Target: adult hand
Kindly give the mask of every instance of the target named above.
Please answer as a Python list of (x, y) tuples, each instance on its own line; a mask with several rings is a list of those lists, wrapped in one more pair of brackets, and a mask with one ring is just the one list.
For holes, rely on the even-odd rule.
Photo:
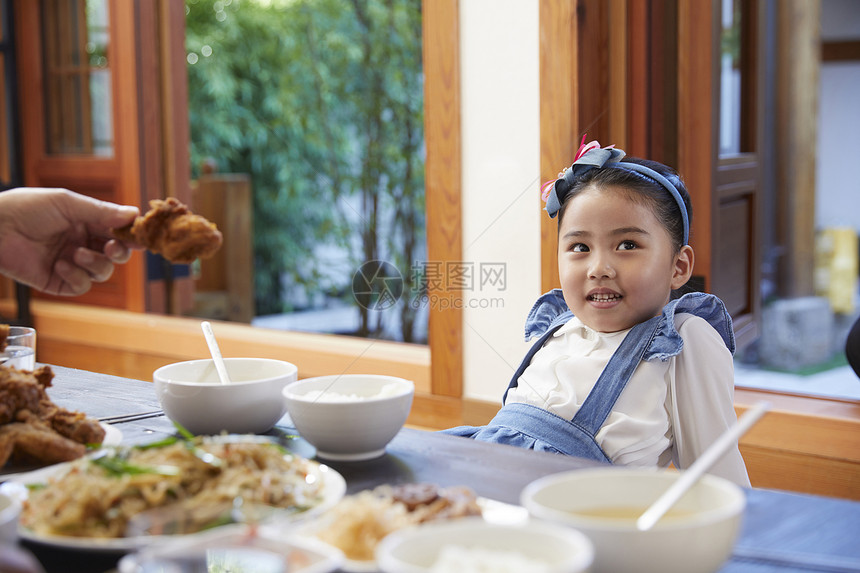
[(104, 282), (112, 275), (114, 264), (128, 262), (132, 246), (112, 238), (110, 230), (130, 223), (139, 213), (138, 208), (101, 201), (63, 189), (23, 188), (0, 192), (0, 272), (18, 281), (50, 294), (74, 296), (87, 292), (94, 282)]

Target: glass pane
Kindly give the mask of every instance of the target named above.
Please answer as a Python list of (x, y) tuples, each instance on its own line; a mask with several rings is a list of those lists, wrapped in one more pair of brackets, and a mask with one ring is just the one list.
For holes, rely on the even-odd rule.
[(721, 8), (722, 18), (721, 47), (721, 83), (720, 106), (720, 155), (734, 155), (741, 152), (741, 115), (742, 111), (741, 98), (741, 19), (740, 0), (722, 0)]
[(203, 163), (216, 163), (220, 172), (250, 174), (253, 193), (255, 325), (291, 330), (304, 330), (426, 343), (428, 310), (420, 286), (425, 274), (424, 158), (421, 0), (296, 0), (288, 2), (239, 2), (227, 0), (186, 0), (186, 39), (191, 130), (191, 158), (196, 178)]
[(113, 150), (111, 75), (108, 57), (109, 27), (107, 0), (42, 0), (43, 30), (43, 46), (46, 116), (46, 151), (50, 154), (80, 154), (98, 156), (112, 156)]

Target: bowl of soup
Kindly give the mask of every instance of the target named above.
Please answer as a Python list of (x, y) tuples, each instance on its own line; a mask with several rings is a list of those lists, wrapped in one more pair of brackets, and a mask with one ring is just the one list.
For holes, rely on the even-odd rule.
[(385, 454), (385, 448), (405, 423), (410, 412), (414, 393), (414, 382), (394, 376), (366, 374), (343, 374), (302, 379), (286, 387), (283, 391), (288, 412), (300, 436), (316, 448), (316, 457), (336, 461), (357, 461), (377, 458)]
[(704, 475), (650, 530), (640, 531), (636, 525), (637, 519), (682, 473), (674, 471), (606, 467), (565, 472), (544, 477), (529, 484), (522, 492), (521, 503), (532, 517), (571, 527), (584, 533), (593, 543), (595, 551), (593, 573), (714, 573), (729, 558), (740, 528), (746, 500), (743, 490), (733, 482), (711, 475)]
[(193, 360), (170, 364), (157, 369), (152, 375), (157, 397), (168, 418), (195, 435), (211, 435), (225, 432), (236, 434), (259, 434), (270, 430), (286, 412), (286, 406), (282, 391), (289, 384), (297, 380), (298, 370), (295, 365), (286, 361), (262, 358), (225, 358), (224, 362), (229, 381), (226, 385), (221, 382), (212, 359)]

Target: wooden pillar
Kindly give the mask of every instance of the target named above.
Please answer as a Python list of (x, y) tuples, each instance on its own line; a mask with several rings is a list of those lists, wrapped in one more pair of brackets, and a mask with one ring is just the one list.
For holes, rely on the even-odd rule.
[[(425, 195), (427, 218), (437, 230), (427, 233), (428, 262), (462, 261), (462, 250), (460, 106), (459, 0), (424, 0), (422, 14), (424, 47), (425, 95), (425, 140), (426, 150), (425, 179)], [(463, 394), (463, 345), (462, 308), (435, 309), (431, 306), (428, 337), (432, 355), (431, 371), (432, 391), (436, 395), (459, 397)], [(430, 298), (453, 293), (438, 292), (438, 286), (428, 285)]]
[(210, 258), (200, 261), (200, 273), (195, 285), (193, 315), (237, 322), (251, 323), (254, 315), (253, 214), (253, 197), (251, 179), (248, 174), (205, 174), (200, 177), (192, 191), (192, 206), (195, 211), (217, 225), (223, 236), (223, 247)]
[[(579, 143), (576, 139), (576, 124), (578, 113), (578, 87), (576, 2), (571, 0), (545, 0), (539, 6), (540, 44), (540, 177), (542, 183), (555, 178), (560, 170), (571, 164)], [(541, 287), (542, 293), (559, 286), (557, 254), (557, 222), (541, 213)], [(543, 209), (543, 203), (537, 198), (539, 208)]]
[(697, 0), (680, 0), (678, 8), (678, 170), (683, 176), (691, 197), (694, 222), (691, 230), (690, 243), (695, 251), (695, 275), (703, 278), (705, 291), (709, 293), (713, 270), (712, 245), (715, 195), (713, 174), (716, 160), (717, 130), (715, 88), (718, 84), (715, 76), (714, 55), (717, 48), (715, 27), (717, 2), (701, 2)]
[(820, 0), (784, 0), (777, 3), (777, 73), (775, 138), (776, 182), (776, 238), (783, 251), (778, 267), (778, 293), (785, 297), (807, 296), (814, 294), (815, 212), (815, 185), (820, 55)]

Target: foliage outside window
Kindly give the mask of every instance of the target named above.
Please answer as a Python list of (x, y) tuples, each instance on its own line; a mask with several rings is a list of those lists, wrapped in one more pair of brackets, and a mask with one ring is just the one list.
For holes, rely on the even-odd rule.
[[(257, 0), (186, 0), (186, 36), (193, 177), (203, 162), (214, 160), (220, 172), (250, 173), (254, 192), (254, 247), (256, 315), (267, 315), (331, 306), (351, 304), (357, 316), (357, 327), (346, 333), (408, 341), (426, 341), (426, 327), (419, 326), (422, 309), (413, 301), (418, 292), (419, 262), (425, 254), (423, 104), (420, 0)], [(396, 268), (402, 278), (402, 295), (390, 309), (375, 308), (354, 296), (353, 277), (363, 264), (384, 260), (386, 268)]]

